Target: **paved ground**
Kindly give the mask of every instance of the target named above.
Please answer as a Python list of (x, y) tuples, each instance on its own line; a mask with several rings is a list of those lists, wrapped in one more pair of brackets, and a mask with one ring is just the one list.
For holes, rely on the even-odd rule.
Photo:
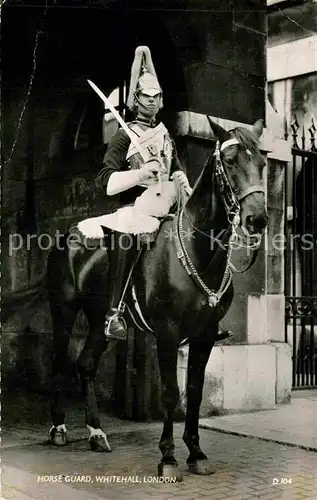
[[(151, 424), (144, 435), (144, 430), (125, 434), (111, 434), (111, 442), (118, 447), (111, 454), (103, 455), (86, 452), (86, 442), (81, 441), (71, 444), (68, 450), (53, 450), (41, 445), (32, 445), (6, 450), (4, 459), (3, 486), (2, 494), (5, 499), (15, 498), (19, 500), (36, 499), (74, 499), (78, 500), (103, 498), (107, 500), (159, 500), (167, 499), (200, 500), (210, 498), (214, 500), (262, 499), (305, 500), (317, 498), (317, 455), (303, 450), (241, 437), (227, 435), (203, 430), (201, 434), (206, 450), (213, 459), (215, 474), (211, 476), (193, 476), (184, 471), (183, 482), (176, 484), (153, 484), (158, 454), (156, 450), (158, 425)], [(124, 477), (133, 476), (132, 480), (141, 483), (98, 483), (97, 475), (114, 481), (114, 476)], [(180, 441), (180, 426), (177, 425), (176, 433), (178, 437), (176, 441), (181, 468), (184, 469), (185, 450)], [(38, 482), (38, 475), (60, 475), (64, 475), (61, 483), (46, 483)], [(68, 474), (73, 478), (83, 475), (86, 482), (66, 484)], [(277, 481), (284, 484), (272, 484)]]
[(200, 423), (203, 428), (220, 430), (243, 436), (255, 436), (262, 439), (302, 447), (309, 450), (317, 451), (317, 391), (310, 391), (303, 398), (301, 393), (295, 393), (290, 404), (279, 406), (274, 410), (264, 411), (242, 415), (231, 415), (201, 419)]
[[(186, 469), (187, 450), (181, 439), (183, 424), (176, 424), (175, 429), (177, 455), (184, 481), (176, 484), (155, 484), (159, 457), (158, 442), (161, 431), (161, 423), (144, 424), (119, 421), (104, 415), (103, 420), (113, 451), (110, 455), (89, 452), (81, 414), (79, 419), (76, 413), (70, 416), (69, 437), (74, 440), (65, 448), (54, 448), (47, 443), (47, 425), (38, 424), (37, 430), (22, 422), (10, 429), (6, 427), (3, 439), (3, 449), (2, 499), (39, 500), (45, 499), (72, 500), (102, 500), (198, 500), (249, 500), (253, 499), (274, 500), (317, 500), (317, 453), (293, 446), (226, 433), (234, 430), (223, 432), (219, 421), (228, 424), (228, 419), (236, 417), (237, 423), (244, 421), (257, 432), (249, 429), (249, 434), (259, 434), (259, 427), (269, 425), (273, 436), (277, 433), (281, 422), (278, 417), (280, 411), (286, 411), (291, 405), (275, 411), (217, 418), (220, 432), (204, 429), (200, 431), (203, 448), (211, 460), (214, 468), (214, 474), (209, 476), (192, 476)], [(310, 404), (294, 399), (298, 412), (301, 404), (303, 436), (307, 439), (310, 431), (311, 439), (316, 438), (315, 427), (309, 429), (308, 424), (315, 424), (313, 420), (305, 421), (305, 415)], [(38, 476), (54, 476), (51, 480), (62, 482), (48, 482), (48, 478)], [(292, 420), (288, 409), (288, 418), (292, 426)], [(284, 420), (284, 429), (288, 428), (288, 423)], [(81, 476), (81, 482), (72, 482)], [(275, 415), (270, 420), (268, 414)]]

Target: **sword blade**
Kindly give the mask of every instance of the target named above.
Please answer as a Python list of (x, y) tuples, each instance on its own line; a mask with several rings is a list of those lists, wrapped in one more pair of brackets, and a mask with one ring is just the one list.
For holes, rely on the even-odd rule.
[(126, 132), (130, 139), (132, 144), (134, 145), (138, 152), (141, 156), (144, 162), (149, 159), (146, 154), (145, 150), (141, 146), (136, 136), (129, 128), (113, 105), (110, 101), (97, 86), (91, 80), (87, 80), (88, 83), (102, 100), (107, 108), (110, 110), (115, 118)]

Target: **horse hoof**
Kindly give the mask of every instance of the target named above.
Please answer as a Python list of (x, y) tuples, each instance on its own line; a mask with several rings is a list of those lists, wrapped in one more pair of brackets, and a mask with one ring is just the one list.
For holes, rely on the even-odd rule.
[(188, 468), (190, 473), (201, 475), (210, 475), (214, 474), (214, 471), (209, 460), (205, 459), (206, 460), (196, 460), (195, 462), (189, 463), (188, 464)]
[(106, 436), (97, 435), (89, 438), (89, 442), (90, 448), (92, 451), (99, 452), (111, 452), (112, 450)]
[(182, 477), (179, 471), (178, 465), (176, 461), (175, 464), (171, 463), (160, 463), (158, 466), (158, 476), (164, 478), (179, 482), (181, 482), (183, 478)]
[(67, 431), (63, 428), (52, 427), (49, 434), (50, 434), (50, 440), (53, 445), (58, 446), (63, 446), (67, 445), (68, 442), (67, 437)]

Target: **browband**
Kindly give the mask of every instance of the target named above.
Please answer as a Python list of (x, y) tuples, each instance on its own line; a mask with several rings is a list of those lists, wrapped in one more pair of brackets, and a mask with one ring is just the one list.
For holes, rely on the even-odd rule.
[(228, 140), (227, 140), (223, 142), (220, 148), (220, 151), (222, 151), (226, 148), (232, 145), (238, 145), (239, 143), (239, 141), (237, 139), (233, 138)]

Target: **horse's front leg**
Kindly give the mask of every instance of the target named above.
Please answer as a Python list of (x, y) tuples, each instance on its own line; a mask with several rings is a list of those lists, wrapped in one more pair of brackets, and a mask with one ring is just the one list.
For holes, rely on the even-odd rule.
[(188, 448), (190, 453), (187, 459), (187, 463), (190, 471), (197, 474), (211, 474), (212, 470), (207, 457), (200, 449), (198, 428), (199, 422), (199, 415), (205, 374), (205, 370), (214, 342), (196, 340), (190, 342), (187, 372), (187, 408), (184, 434), (183, 439)]
[(178, 345), (176, 341), (168, 339), (168, 335), (164, 334), (164, 340), (158, 337), (157, 348), (161, 379), (161, 395), (164, 412), (164, 419), (163, 430), (159, 445), (162, 455), (162, 459), (158, 466), (158, 474), (159, 476), (176, 478), (180, 482), (182, 478), (178, 469), (178, 464), (175, 458), (174, 453), (175, 448), (173, 436), (173, 430), (174, 412), (179, 399), (179, 391), (177, 379), (177, 365)]
[(78, 369), (81, 381), (81, 385), (85, 408), (85, 414), (86, 426), (90, 432), (89, 443), (91, 450), (101, 452), (108, 452), (112, 451), (105, 433), (102, 429), (99, 417), (95, 389), (95, 378), (100, 359), (107, 346), (108, 342), (105, 337), (103, 331), (103, 324), (99, 328), (91, 329), (82, 352), (81, 353), (78, 360)]

